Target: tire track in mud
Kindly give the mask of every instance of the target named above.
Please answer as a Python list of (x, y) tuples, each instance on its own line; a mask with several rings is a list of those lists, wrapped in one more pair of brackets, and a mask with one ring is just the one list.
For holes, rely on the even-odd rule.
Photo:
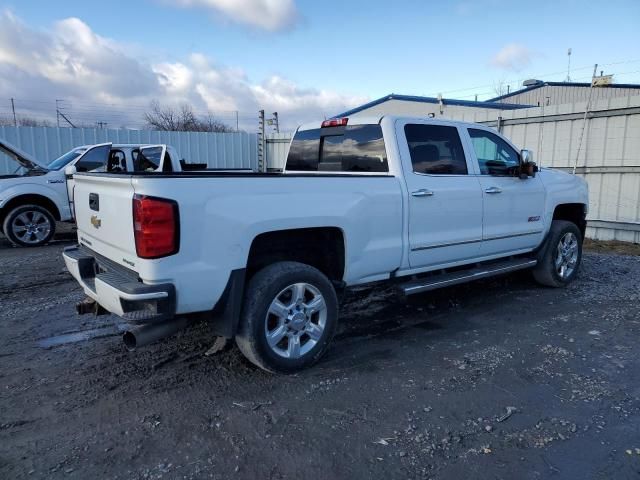
[(65, 273), (65, 278), (63, 278), (52, 280), (27, 283), (20, 284), (20, 283), (11, 285), (9, 288), (0, 289), (0, 294), (15, 294), (18, 289), (32, 289), (42, 287), (48, 287), (60, 285), (74, 282), (73, 276), (72, 278), (70, 274)]

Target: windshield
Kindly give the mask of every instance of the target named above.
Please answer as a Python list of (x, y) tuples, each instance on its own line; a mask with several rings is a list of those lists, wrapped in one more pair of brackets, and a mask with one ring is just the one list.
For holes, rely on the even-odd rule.
[(64, 167), (69, 163), (74, 160), (81, 155), (87, 150), (83, 149), (75, 149), (66, 153), (50, 163), (47, 167), (51, 170), (58, 170)]

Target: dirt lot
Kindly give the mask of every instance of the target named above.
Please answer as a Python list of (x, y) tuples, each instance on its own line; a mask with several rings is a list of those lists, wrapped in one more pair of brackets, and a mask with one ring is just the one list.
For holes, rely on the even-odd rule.
[(121, 345), (116, 317), (75, 316), (74, 304), (84, 296), (63, 268), (60, 243), (37, 249), (0, 248), (0, 478), (169, 478), (269, 479), (304, 478), (354, 479), (359, 478), (623, 479), (640, 477), (640, 256), (605, 253), (605, 248), (585, 254), (581, 278), (564, 291), (537, 287), (526, 273), (427, 294), (403, 305), (388, 289), (367, 289), (352, 293), (343, 305), (341, 329), (328, 355), (317, 367), (295, 376), (281, 377), (266, 374), (245, 361), (235, 348), (213, 356), (203, 355), (213, 341), (205, 325), (197, 325), (168, 340), (130, 354)]

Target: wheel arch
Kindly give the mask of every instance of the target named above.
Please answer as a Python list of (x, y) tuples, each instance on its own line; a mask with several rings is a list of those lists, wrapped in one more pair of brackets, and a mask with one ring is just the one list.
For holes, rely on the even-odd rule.
[(342, 282), (345, 274), (345, 257), (346, 253), (345, 234), (341, 228), (333, 226), (325, 227), (315, 227), (286, 229), (260, 233), (252, 240), (246, 264), (247, 278), (266, 266), (277, 261), (295, 261), (313, 266), (319, 270), (333, 282)]
[[(337, 227), (310, 227), (304, 228), (287, 229), (264, 232), (256, 235), (251, 242), (245, 268), (234, 270), (231, 273), (223, 294), (214, 307), (209, 318), (214, 334), (230, 339), (235, 336), (242, 308), (246, 287), (250, 279), (260, 270), (270, 264), (281, 261), (296, 261), (315, 267), (328, 277), (335, 286), (342, 287), (345, 270), (345, 236), (343, 230)], [(306, 245), (302, 255), (294, 248), (301, 244)]]
[(583, 239), (584, 239), (586, 230), (586, 223), (587, 206), (582, 203), (563, 203), (555, 206), (553, 213), (552, 220), (563, 220), (572, 222), (577, 226), (581, 233)]
[(61, 221), (61, 215), (58, 207), (54, 201), (44, 195), (36, 194), (21, 194), (9, 199), (0, 210), (0, 224), (2, 223), (10, 211), (17, 207), (24, 205), (37, 205), (47, 209), (53, 216), (56, 221)]

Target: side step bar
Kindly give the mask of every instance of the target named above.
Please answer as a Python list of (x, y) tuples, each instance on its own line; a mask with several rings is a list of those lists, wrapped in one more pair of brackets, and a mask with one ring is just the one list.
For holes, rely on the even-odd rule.
[(512, 272), (523, 269), (531, 268), (538, 263), (535, 259), (522, 259), (503, 261), (486, 265), (473, 267), (469, 269), (435, 275), (425, 278), (410, 281), (399, 286), (402, 294), (409, 295), (420, 293), (445, 287)]

